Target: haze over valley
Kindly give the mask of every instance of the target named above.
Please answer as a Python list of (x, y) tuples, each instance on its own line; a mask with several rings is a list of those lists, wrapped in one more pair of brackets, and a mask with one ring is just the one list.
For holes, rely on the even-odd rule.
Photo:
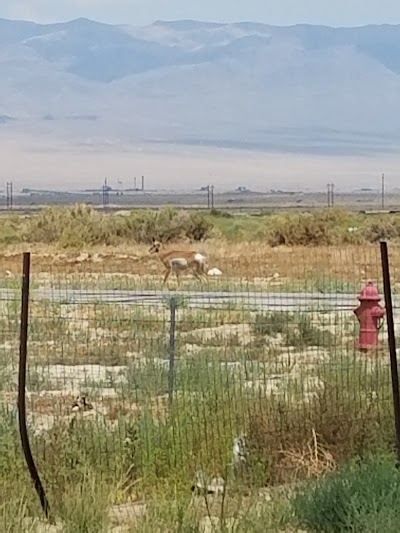
[(344, 189), (375, 186), (380, 172), (386, 171), (388, 187), (397, 185), (396, 174), (400, 169), (397, 153), (400, 146), (400, 26), (368, 26), (356, 28), (336, 28), (306, 25), (279, 27), (247, 22), (229, 24), (189, 21), (159, 22), (143, 27), (106, 25), (85, 19), (47, 25), (0, 19), (0, 151), (3, 175), (22, 186), (77, 187), (98, 185), (105, 175), (117, 178), (146, 174), (153, 188), (192, 188), (211, 181), (223, 189), (243, 185), (264, 190), (269, 187), (322, 188), (332, 179)]

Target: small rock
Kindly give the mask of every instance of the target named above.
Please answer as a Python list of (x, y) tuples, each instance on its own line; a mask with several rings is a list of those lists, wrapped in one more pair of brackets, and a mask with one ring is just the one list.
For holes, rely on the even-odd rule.
[(215, 276), (220, 276), (222, 275), (222, 271), (217, 268), (213, 268), (208, 271), (207, 275), (212, 277)]
[[(226, 363), (226, 368), (233, 373), (239, 374), (243, 373), (244, 369), (242, 363), (239, 361), (232, 361)], [(224, 366), (224, 364), (221, 365)]]
[(127, 353), (126, 351), (125, 357), (131, 359), (137, 359), (141, 357), (141, 354), (138, 352), (132, 352), (128, 351)]
[(216, 495), (223, 494), (225, 487), (225, 480), (219, 475), (213, 478), (212, 478), (210, 482), (208, 476), (202, 471), (198, 471), (195, 475), (195, 479), (194, 483), (191, 488), (192, 491), (200, 494), (205, 493)]
[(92, 262), (95, 263), (99, 263), (103, 262), (103, 258), (97, 253), (96, 253), (94, 254), (93, 254), (92, 258)]
[(259, 497), (263, 499), (262, 503), (269, 502), (273, 501), (272, 500), (270, 489), (266, 488), (262, 488), (264, 489), (260, 489), (259, 493)]
[(112, 523), (121, 525), (130, 521), (135, 518), (141, 518), (145, 516), (147, 509), (147, 505), (143, 502), (134, 502), (130, 503), (122, 504), (112, 506), (109, 512), (109, 516)]
[(74, 260), (79, 263), (89, 260), (89, 253), (85, 252), (81, 252), (77, 258)]
[(127, 524), (123, 524), (125, 525), (119, 525), (112, 527), (111, 532), (112, 533), (130, 533), (132, 530), (131, 525)]
[(266, 345), (270, 347), (278, 347), (282, 345), (284, 341), (283, 336), (281, 333), (277, 333), (276, 336), (272, 336), (266, 335), (265, 337)]
[(222, 524), (220, 518), (212, 516), (212, 517), (207, 516), (203, 518), (200, 522), (199, 527), (199, 531), (202, 533), (214, 533), (218, 531), (223, 531), (227, 533), (232, 533), (237, 530), (238, 524), (238, 520), (234, 518), (228, 518), (224, 520)]
[(191, 355), (197, 353), (202, 350), (205, 349), (200, 345), (196, 344), (192, 344), (186, 343), (185, 346), (185, 351), (187, 355)]
[(59, 522), (55, 524), (50, 524), (50, 523), (39, 520), (35, 518), (28, 517), (22, 520), (23, 523), (24, 531), (33, 531), (36, 533), (62, 533), (64, 529), (63, 524)]

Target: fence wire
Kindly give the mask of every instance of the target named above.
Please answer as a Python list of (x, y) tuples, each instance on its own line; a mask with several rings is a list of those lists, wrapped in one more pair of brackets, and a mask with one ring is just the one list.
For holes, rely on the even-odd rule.
[[(354, 310), (359, 304), (357, 296), (368, 280), (374, 282), (383, 295), (379, 247), (362, 250), (332, 248), (257, 250), (231, 256), (221, 249), (213, 260), (222, 273), (202, 284), (189, 276), (183, 278), (179, 288), (171, 277), (168, 287), (162, 287), (162, 270), (155, 260), (102, 254), (41, 257), (32, 256), (27, 393), (28, 417), (33, 450), (46, 487), (52, 492), (93, 470), (106, 482), (119, 483), (122, 499), (169, 480), (198, 483), (200, 472), (212, 480), (226, 479), (228, 470), (245, 477), (249, 483), (276, 483), (311, 475), (315, 470), (378, 445), (393, 445), (394, 433), (389, 361), (385, 325), (379, 333), (380, 346), (365, 354), (357, 349), (359, 329)], [(1, 270), (0, 317), (1, 469), (14, 476), (25, 476), (18, 449), (15, 417), (20, 301), (20, 266), (16, 261), (12, 271)], [(397, 258), (400, 249), (391, 248), (396, 328), (400, 327), (399, 275)]]

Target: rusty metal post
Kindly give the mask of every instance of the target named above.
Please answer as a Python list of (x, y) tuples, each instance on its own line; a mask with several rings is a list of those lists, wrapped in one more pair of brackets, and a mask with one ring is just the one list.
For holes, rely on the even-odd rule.
[(391, 286), (390, 272), (387, 241), (382, 240), (380, 244), (385, 299), (388, 334), (388, 338), (390, 357), (392, 386), (396, 435), (396, 447), (398, 463), (400, 466), (400, 399), (399, 380), (398, 365), (396, 349), (396, 342), (394, 326), (393, 308)]
[(31, 451), (28, 434), (26, 420), (26, 379), (27, 357), (28, 326), (29, 318), (29, 300), (30, 278), (30, 253), (28, 252), (23, 254), (22, 300), (21, 306), (20, 343), (19, 366), (18, 389), (18, 404), (19, 426), (21, 441), (24, 454), (28, 469), (37, 492), (44, 512), (47, 518), (49, 517), (49, 504), (37, 469)]

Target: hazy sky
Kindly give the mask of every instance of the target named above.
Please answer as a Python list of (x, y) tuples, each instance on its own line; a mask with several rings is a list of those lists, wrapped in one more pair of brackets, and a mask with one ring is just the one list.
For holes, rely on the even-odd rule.
[(394, 0), (225, 0), (58, 0), (0, 0), (0, 17), (25, 19), (43, 22), (61, 21), (81, 17), (85, 17), (112, 23), (146, 24), (158, 19), (168, 20), (183, 19), (193, 19), (223, 21), (237, 21), (242, 20), (266, 22), (271, 24), (286, 25), (304, 22), (340, 26), (389, 23), (394, 24), (400, 23), (400, 0)]

